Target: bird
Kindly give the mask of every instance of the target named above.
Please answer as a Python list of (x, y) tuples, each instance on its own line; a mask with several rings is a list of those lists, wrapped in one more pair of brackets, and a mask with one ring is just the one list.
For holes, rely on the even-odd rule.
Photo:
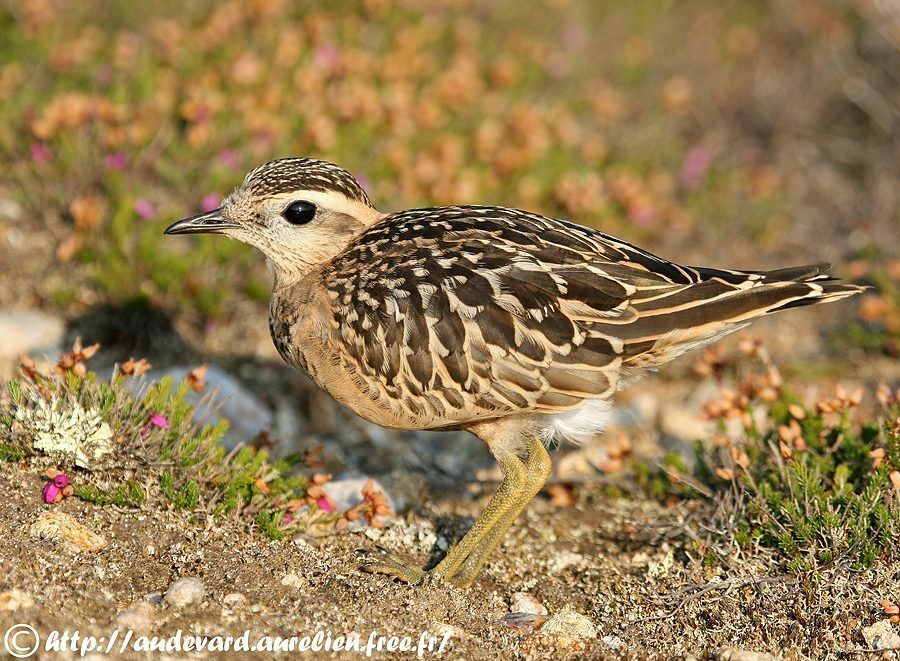
[(472, 584), (521, 512), (543, 487), (553, 467), (547, 447), (561, 441), (584, 442), (597, 436), (610, 420), (614, 395), (640, 376), (689, 351), (701, 348), (765, 315), (801, 306), (834, 301), (859, 293), (863, 287), (837, 282), (825, 263), (762, 271), (683, 266), (592, 228), (514, 208), (470, 205), (442, 206), (381, 213), (358, 182), (348, 171), (327, 161), (310, 158), (282, 158), (257, 166), (215, 209), (174, 222), (165, 234), (219, 233), (254, 246), (264, 254), (274, 277), (268, 323), (275, 347), (286, 363), (305, 373), (336, 400), (369, 422), (399, 430), (466, 430), (485, 443), (502, 470), (502, 482), (470, 530), (428, 571), (390, 555), (363, 563), (360, 569), (412, 584), (440, 581), (464, 588)]

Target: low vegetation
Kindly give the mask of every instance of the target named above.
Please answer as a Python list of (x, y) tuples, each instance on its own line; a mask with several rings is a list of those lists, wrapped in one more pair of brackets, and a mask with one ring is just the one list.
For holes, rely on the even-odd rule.
[[(208, 399), (195, 408), (185, 398), (190, 390), (203, 390), (202, 370), (194, 370), (180, 385), (165, 377), (154, 383), (145, 383), (139, 374), (150, 366), (144, 361), (132, 361), (118, 367), (111, 378), (103, 379), (83, 366), (93, 347), (82, 348), (78, 342), (70, 355), (62, 357), (54, 373), (42, 373), (26, 358), (22, 378), (9, 381), (0, 411), (0, 459), (30, 463), (33, 467), (69, 471), (75, 496), (102, 506), (141, 507), (169, 507), (211, 514), (240, 516), (255, 524), (272, 538), (279, 538), (301, 526), (338, 520), (320, 486), (329, 478), (306, 471), (301, 457), (292, 456), (276, 461), (271, 461), (266, 450), (244, 445), (227, 452), (221, 443), (227, 431), (227, 421), (205, 424), (202, 418)], [(101, 427), (112, 432), (98, 436)], [(50, 439), (40, 446), (35, 439)], [(103, 439), (102, 453), (96, 439)]]
[(693, 463), (676, 454), (667, 455), (660, 470), (653, 470), (638, 459), (631, 464), (638, 481), (653, 496), (664, 499), (702, 498), (714, 504), (726, 545), (735, 545), (748, 552), (761, 548), (773, 550), (789, 572), (806, 572), (838, 564), (860, 569), (896, 559), (896, 547), (900, 540), (900, 393), (881, 385), (862, 414), (863, 390), (848, 391), (838, 384), (833, 396), (806, 402), (783, 385), (781, 375), (762, 346), (750, 339), (740, 342), (746, 356), (736, 360), (709, 350), (697, 365), (698, 371), (720, 381), (720, 397), (706, 404), (704, 414), (715, 423), (716, 432), (708, 439), (696, 441)]

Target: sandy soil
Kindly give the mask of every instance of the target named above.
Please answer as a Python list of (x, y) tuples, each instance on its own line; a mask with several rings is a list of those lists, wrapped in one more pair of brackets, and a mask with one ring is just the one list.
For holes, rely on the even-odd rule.
[[(900, 572), (886, 568), (862, 574), (839, 571), (811, 578), (786, 577), (757, 560), (742, 559), (737, 552), (728, 564), (731, 574), (707, 574), (688, 532), (696, 525), (678, 526), (685, 517), (702, 523), (707, 513), (606, 498), (590, 492), (577, 506), (557, 507), (540, 497), (507, 537), (502, 550), (473, 587), (465, 591), (441, 585), (409, 587), (355, 569), (366, 553), (400, 552), (423, 564), (439, 553), (437, 538), (458, 539), (475, 516), (480, 499), (432, 502), (386, 529), (273, 542), (236, 521), (208, 520), (197, 514), (100, 508), (70, 498), (53, 507), (39, 502), (40, 481), (31, 470), (8, 464), (0, 467), (0, 592), (19, 595), (0, 610), (0, 631), (17, 622), (30, 622), (44, 637), (52, 630), (77, 630), (84, 635), (107, 636), (118, 626), (157, 637), (183, 633), (238, 636), (249, 628), (252, 637), (310, 635), (320, 630), (342, 633), (409, 635), (417, 641), (422, 631), (450, 634), (444, 658), (669, 658), (689, 654), (727, 658), (729, 647), (781, 653), (793, 658), (820, 658), (865, 647), (860, 630), (878, 619), (876, 594), (900, 594)], [(548, 609), (552, 618), (571, 609), (587, 617), (597, 630), (594, 638), (507, 625), (502, 620), (516, 591), (528, 592)], [(106, 540), (101, 550), (77, 552), (70, 543), (34, 539), (34, 523), (51, 512), (64, 512)], [(180, 607), (160, 599), (174, 580), (197, 578), (207, 590), (202, 598)], [(245, 654), (245, 658), (267, 658), (269, 653)]]

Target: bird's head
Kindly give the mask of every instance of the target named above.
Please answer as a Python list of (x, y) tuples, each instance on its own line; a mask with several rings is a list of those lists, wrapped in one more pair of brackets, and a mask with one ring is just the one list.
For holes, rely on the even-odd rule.
[(364, 229), (384, 216), (372, 206), (360, 184), (345, 170), (328, 162), (309, 158), (286, 158), (268, 162), (249, 172), (242, 183), (225, 199), (219, 208), (178, 221), (165, 230), (165, 234), (186, 234), (209, 233), (224, 234), (254, 246), (266, 254), (278, 279), (288, 282), (300, 278), (315, 266), (336, 256)]

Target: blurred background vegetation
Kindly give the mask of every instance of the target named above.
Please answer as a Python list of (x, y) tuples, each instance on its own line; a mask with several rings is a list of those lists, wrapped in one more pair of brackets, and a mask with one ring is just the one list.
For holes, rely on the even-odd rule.
[(268, 341), (262, 317), (269, 286), (263, 259), (245, 246), (217, 237), (163, 240), (161, 229), (177, 218), (214, 206), (255, 164), (285, 155), (326, 157), (354, 172), (382, 210), (446, 203), (491, 203), (526, 208), (602, 228), (680, 261), (751, 268), (830, 260), (843, 276), (875, 286), (861, 301), (816, 318), (827, 319), (831, 345), (896, 358), (900, 333), (900, 9), (885, 0), (604, 1), (342, 0), (295, 2), (276, 0), (117, 2), (46, 0), (4, 0), (0, 10), (0, 307), (45, 307), (72, 318), (99, 306), (137, 301), (171, 317), (205, 351), (251, 352)]

